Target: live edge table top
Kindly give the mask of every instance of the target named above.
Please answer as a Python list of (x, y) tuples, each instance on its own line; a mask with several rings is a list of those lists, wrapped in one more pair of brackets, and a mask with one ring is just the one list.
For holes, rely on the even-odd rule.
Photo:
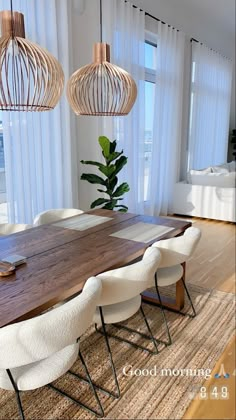
[[(170, 218), (142, 216), (129, 213), (122, 213), (99, 209), (85, 213), (87, 214), (111, 218), (102, 223), (84, 230), (73, 230), (50, 224), (37, 227), (12, 235), (0, 237), (0, 261), (8, 255), (19, 254), (27, 257), (27, 263), (17, 267), (15, 273), (8, 277), (0, 277), (0, 327), (37, 315), (59, 302), (81, 291), (87, 279), (104, 271), (124, 265), (142, 256), (146, 248), (158, 240), (181, 235), (192, 223)], [(118, 238), (109, 235), (138, 223), (146, 223), (174, 228), (172, 230), (147, 243)]]

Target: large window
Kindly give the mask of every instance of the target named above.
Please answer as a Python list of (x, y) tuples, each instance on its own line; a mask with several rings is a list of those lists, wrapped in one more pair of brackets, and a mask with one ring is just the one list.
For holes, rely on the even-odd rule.
[(156, 68), (156, 64), (157, 46), (154, 42), (150, 41), (151, 34), (147, 33), (145, 45), (145, 166), (144, 189), (144, 199), (148, 201), (148, 185), (150, 173), (151, 157), (152, 153), (153, 133), (154, 107), (155, 101), (155, 90)]

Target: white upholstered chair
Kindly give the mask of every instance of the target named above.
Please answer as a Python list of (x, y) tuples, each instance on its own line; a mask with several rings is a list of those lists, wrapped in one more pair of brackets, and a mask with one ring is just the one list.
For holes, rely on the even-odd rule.
[(55, 222), (65, 218), (67, 218), (78, 215), (83, 213), (83, 211), (79, 209), (68, 209), (64, 208), (66, 209), (53, 209), (47, 210), (38, 214), (34, 219), (34, 226), (38, 226), (46, 224)]
[(22, 419), (24, 419), (24, 415), (20, 395), (20, 391), (32, 390), (49, 384), (69, 371), (72, 374), (69, 370), (76, 360), (79, 354), (89, 382), (100, 409), (100, 414), (94, 410), (74, 399), (53, 385), (47, 385), (52, 389), (69, 398), (76, 403), (99, 416), (104, 415), (102, 407), (97, 395), (96, 390), (91, 381), (88, 371), (81, 353), (79, 349), (79, 338), (91, 324), (95, 310), (101, 291), (101, 280), (93, 277), (87, 281), (81, 294), (64, 304), (41, 315), (31, 319), (7, 326), (0, 329), (0, 388), (7, 390), (14, 390), (16, 395), (19, 409)]
[[(153, 354), (158, 353), (157, 343), (152, 333), (141, 304), (141, 293), (153, 284), (155, 272), (156, 272), (161, 260), (160, 252), (154, 248), (148, 248), (145, 252), (142, 260), (133, 264), (121, 268), (115, 269), (102, 273), (97, 276), (102, 282), (102, 291), (94, 317), (94, 321), (97, 331), (101, 332), (105, 338), (113, 372), (117, 391), (114, 396), (118, 398), (120, 394), (119, 387), (108, 338), (110, 336), (119, 340), (118, 336), (108, 334), (106, 330), (106, 324), (111, 324), (114, 326), (119, 323), (128, 319), (134, 315), (140, 309), (148, 331), (150, 335), (149, 336), (142, 333), (123, 326), (128, 332), (136, 333), (147, 339), (152, 340), (155, 350), (153, 351), (136, 343), (124, 339), (120, 340)], [(102, 325), (102, 330), (98, 329), (96, 325)]]
[(18, 232), (23, 231), (32, 227), (31, 225), (25, 224), (19, 224), (3, 223), (5, 224), (0, 224), (0, 236), (3, 235), (8, 235), (13, 234)]
[(192, 314), (183, 313), (179, 311), (174, 311), (183, 315), (187, 315), (193, 318), (196, 316), (196, 312), (188, 290), (183, 277), (184, 273), (183, 265), (191, 256), (196, 248), (201, 236), (201, 231), (197, 228), (191, 227), (186, 230), (182, 236), (159, 241), (155, 243), (151, 246), (160, 250), (161, 254), (161, 261), (155, 276), (155, 285), (163, 316), (165, 323), (168, 336), (168, 346), (172, 343), (171, 337), (162, 302), (159, 290), (159, 287), (168, 286), (177, 283), (180, 279), (182, 282), (192, 308)]

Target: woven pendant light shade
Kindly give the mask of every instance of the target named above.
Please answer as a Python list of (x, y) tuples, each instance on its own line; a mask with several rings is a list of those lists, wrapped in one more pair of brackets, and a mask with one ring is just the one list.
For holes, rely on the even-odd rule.
[(137, 88), (135, 82), (129, 73), (117, 66), (110, 63), (110, 46), (105, 43), (96, 43), (94, 46), (94, 63), (83, 67), (73, 74), (67, 84), (67, 98), (76, 115), (107, 116), (120, 116), (127, 115), (130, 111), (134, 104), (137, 96)]
[(53, 109), (58, 102), (61, 96), (64, 84), (64, 75), (60, 64), (48, 51), (33, 43), (25, 39), (24, 17), (21, 13), (9, 11), (2, 11), (0, 14), (0, 26), (1, 30), (0, 47), (0, 110), (15, 111), (45, 111)]

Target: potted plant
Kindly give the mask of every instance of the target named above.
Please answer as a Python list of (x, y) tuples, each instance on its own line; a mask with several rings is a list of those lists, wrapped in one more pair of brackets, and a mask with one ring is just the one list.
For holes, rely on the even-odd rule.
[(129, 185), (125, 182), (119, 185), (118, 185), (118, 174), (127, 163), (128, 158), (123, 155), (123, 150), (120, 152), (116, 151), (117, 143), (115, 139), (112, 143), (106, 136), (100, 136), (98, 140), (99, 144), (102, 149), (102, 153), (105, 162), (101, 163), (96, 161), (81, 161), (82, 164), (96, 166), (101, 173), (102, 177), (95, 174), (87, 173), (83, 173), (80, 180), (85, 180), (92, 184), (97, 184), (102, 186), (102, 189), (98, 187), (97, 191), (108, 196), (106, 197), (102, 197), (95, 200), (90, 206), (92, 209), (99, 206), (104, 209), (112, 210), (117, 209), (121, 212), (128, 212), (128, 207), (119, 203), (123, 200), (123, 195), (130, 190)]

